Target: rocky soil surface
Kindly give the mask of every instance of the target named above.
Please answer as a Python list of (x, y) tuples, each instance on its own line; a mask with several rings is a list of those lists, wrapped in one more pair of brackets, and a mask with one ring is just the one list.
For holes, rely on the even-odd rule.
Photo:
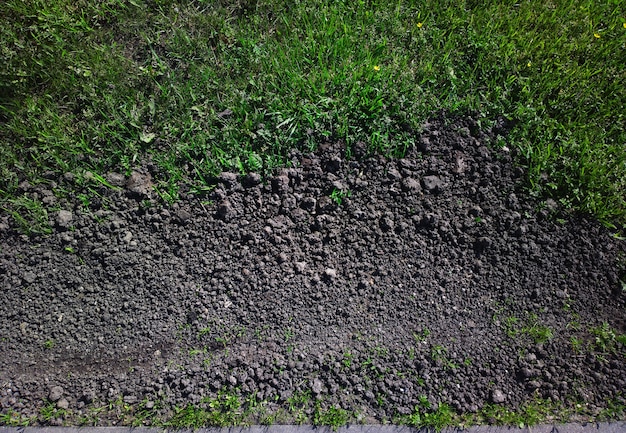
[(488, 145), (498, 130), (481, 130), (472, 119), (430, 121), (402, 160), (369, 155), (358, 145), (348, 159), (341, 144), (324, 144), (314, 153), (292, 152), (292, 165), (269, 178), (224, 172), (205, 196), (184, 193), (175, 205), (162, 204), (152, 187), (159, 174), (150, 163), (128, 176), (109, 172), (106, 181), (117, 188), (97, 188), (99, 196), (55, 199), (61, 190), (79, 191), (90, 183), (69, 173), (42, 185), (20, 185), (26, 193), (43, 198), (51, 207), (52, 235), (28, 237), (19, 233), (5, 214), (0, 225), (0, 415), (27, 418), (34, 424), (87, 423), (106, 425), (131, 422), (140, 412), (152, 414), (142, 422), (171, 418), (177, 408), (201, 406), (219, 396), (240, 396), (240, 402), (254, 396), (265, 415), (276, 422), (309, 421), (316, 410), (345, 409), (357, 422), (386, 422), (411, 413), (424, 395), (435, 408), (445, 402), (457, 413), (475, 413), (492, 404), (515, 408), (535, 399), (545, 399), (582, 413), (597, 414), (609, 404), (622, 403), (626, 382), (626, 349), (620, 336), (626, 333), (626, 298), (621, 286), (626, 244), (597, 223), (565, 212), (554, 202), (534, 200), (524, 190), (524, 171), (515, 165), (513, 151)]

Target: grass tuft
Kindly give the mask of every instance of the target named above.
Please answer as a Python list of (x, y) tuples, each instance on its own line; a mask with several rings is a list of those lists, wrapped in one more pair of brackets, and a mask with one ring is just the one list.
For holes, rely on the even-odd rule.
[(284, 163), (291, 148), (311, 149), (325, 140), (341, 140), (349, 147), (361, 140), (375, 151), (398, 156), (413, 144), (424, 120), (439, 110), (476, 116), (484, 124), (507, 118), (516, 126), (506, 140), (520, 149), (533, 193), (557, 199), (572, 209), (593, 215), (605, 223), (619, 228), (626, 223), (626, 135), (624, 109), (626, 72), (621, 56), (626, 43), (626, 12), (619, 2), (525, 0), (521, 2), (424, 0), (420, 1), (312, 1), (260, 0), (252, 2), (149, 0), (102, 0), (8, 0), (0, 3), (0, 14), (6, 18), (0, 32), (3, 61), (0, 65), (0, 196), (2, 207), (27, 226), (39, 220), (20, 204), (29, 199), (17, 186), (22, 181), (38, 184), (45, 172), (126, 172), (150, 159), (160, 167), (159, 193), (168, 200), (175, 200), (181, 183), (199, 191), (210, 187), (212, 176), (223, 170), (267, 172)]

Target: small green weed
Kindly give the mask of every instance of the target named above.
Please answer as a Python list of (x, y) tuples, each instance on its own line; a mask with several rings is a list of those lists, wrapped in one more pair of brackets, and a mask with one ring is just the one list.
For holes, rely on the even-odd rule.
[(581, 354), (583, 350), (583, 343), (582, 339), (572, 336), (570, 339), (570, 344), (571, 342), (572, 349), (575, 354)]
[(522, 328), (521, 332), (529, 336), (534, 342), (538, 344), (547, 342), (553, 338), (553, 333), (551, 329), (546, 326), (542, 325), (538, 323), (538, 319), (536, 314), (529, 315), (529, 320), (526, 326)]
[(434, 345), (431, 350), (431, 357), (433, 361), (442, 365), (444, 369), (455, 369), (459, 366), (456, 364), (449, 358), (447, 349), (440, 345)]
[(425, 328), (421, 332), (417, 333), (413, 333), (413, 336), (417, 344), (422, 343), (426, 342), (426, 341), (430, 335), (431, 334), (429, 329)]
[(13, 410), (9, 409), (6, 413), (0, 414), (0, 425), (12, 427), (27, 427), (32, 423), (32, 419), (24, 416), (17, 412)]
[(340, 190), (336, 188), (331, 192), (330, 197), (337, 205), (337, 206), (341, 206), (342, 203), (345, 198), (351, 196), (351, 191), (349, 190)]
[(611, 328), (609, 324), (605, 322), (600, 326), (591, 328), (590, 332), (594, 338), (592, 345), (592, 349), (604, 354), (611, 353), (616, 353), (621, 348), (626, 347), (626, 335), (616, 333), (614, 329)]
[(599, 421), (609, 421), (609, 422), (614, 420), (623, 419), (626, 414), (626, 404), (623, 395), (619, 395), (615, 398), (609, 399), (607, 401), (607, 407), (600, 412), (597, 417)]
[(534, 343), (539, 344), (544, 343), (550, 340), (554, 337), (552, 330), (548, 327), (539, 323), (537, 314), (530, 313), (526, 315), (528, 320), (522, 321), (518, 318), (513, 316), (505, 318), (504, 323), (505, 333), (511, 338), (515, 338), (519, 336), (525, 336), (530, 338)]
[[(208, 339), (220, 345), (224, 350), (234, 341), (243, 337), (247, 334), (247, 329), (242, 326), (228, 326), (221, 324), (213, 324), (212, 326), (208, 325), (202, 328), (197, 332), (196, 336), (198, 340), (204, 342)], [(182, 329), (187, 331), (191, 327), (185, 324)]]
[(420, 429), (435, 429), (435, 431), (440, 432), (443, 428), (452, 426), (456, 424), (456, 416), (452, 409), (445, 403), (440, 403), (435, 410), (431, 410), (431, 405), (426, 396), (421, 396), (417, 405), (415, 406), (412, 414), (398, 418), (398, 423)]
[(408, 358), (411, 360), (415, 359), (415, 348), (411, 347), (408, 350)]
[(128, 416), (128, 421), (123, 422), (134, 427), (140, 427), (148, 424), (153, 425), (159, 425), (158, 412), (161, 404), (160, 401), (152, 402), (145, 400), (133, 407)]
[(509, 337), (514, 338), (517, 334), (518, 333), (516, 324), (517, 325), (519, 321), (520, 320), (516, 317), (511, 317), (513, 316), (505, 318), (504, 323), (506, 333)]
[(295, 392), (292, 396), (287, 399), (287, 409), (289, 414), (293, 417), (294, 421), (298, 424), (303, 424), (307, 422), (309, 418), (306, 414), (306, 410), (308, 409), (310, 404), (312, 400), (311, 395), (309, 391), (305, 391), (303, 392)]
[(64, 417), (67, 412), (66, 410), (57, 408), (55, 402), (47, 402), (47, 404), (40, 408), (40, 417), (44, 422), (48, 422), (53, 419), (60, 418)]
[(472, 417), (470, 423), (487, 423), (497, 425), (515, 426), (519, 428), (523, 428), (536, 425), (546, 419), (548, 415), (556, 415), (563, 412), (558, 405), (552, 402), (538, 399), (523, 404), (518, 410), (513, 410), (504, 406), (489, 404), (484, 407), (476, 416)]
[(198, 355), (205, 354), (207, 353), (207, 348), (205, 347), (201, 349), (189, 349), (188, 353), (190, 357), (194, 357)]
[(86, 409), (87, 413), (77, 418), (76, 423), (79, 426), (97, 426), (100, 420), (100, 415), (107, 409), (102, 406), (96, 407), (90, 407)]
[(335, 432), (340, 427), (346, 425), (350, 419), (350, 413), (344, 409), (332, 406), (324, 410), (321, 406), (321, 402), (317, 399), (315, 406), (313, 417), (313, 424), (317, 426), (330, 426)]
[(177, 408), (173, 417), (165, 423), (165, 426), (175, 428), (183, 428), (218, 427), (222, 427), (239, 425), (244, 420), (244, 415), (241, 407), (241, 403), (238, 396), (224, 392), (219, 394), (214, 398), (204, 398), (199, 406), (187, 405), (181, 408)]
[(352, 364), (353, 357), (352, 353), (349, 352), (345, 352), (343, 355), (342, 363), (345, 368), (350, 368)]
[(198, 337), (199, 339), (211, 333), (211, 327), (208, 326), (203, 328), (198, 331)]

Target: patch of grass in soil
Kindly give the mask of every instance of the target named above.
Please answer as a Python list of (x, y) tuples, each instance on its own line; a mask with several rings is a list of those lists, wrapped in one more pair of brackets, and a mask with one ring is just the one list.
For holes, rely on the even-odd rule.
[(397, 155), (413, 144), (424, 120), (440, 109), (455, 113), (473, 113), (485, 127), (500, 119), (513, 126), (512, 134), (498, 142), (518, 147), (529, 170), (529, 181), (535, 193), (553, 196), (569, 207), (595, 215), (606, 223), (618, 226), (626, 222), (626, 164), (624, 107), (626, 74), (621, 56), (626, 42), (626, 12), (619, 2), (567, 1), (556, 4), (534, 0), (512, 3), (433, 0), (364, 2), (260, 0), (255, 2), (160, 1), (8, 0), (0, 3), (0, 13), (5, 19), (0, 34), (3, 61), (0, 67), (0, 207), (12, 216), (26, 233), (49, 232), (40, 194), (23, 187), (25, 182), (57, 191), (49, 179), (70, 171), (76, 175), (88, 171), (103, 179), (110, 169), (126, 174), (149, 158), (161, 169), (155, 188), (163, 200), (175, 200), (181, 183), (198, 192), (211, 187), (211, 178), (222, 169), (265, 172), (285, 163), (287, 152), (294, 147), (308, 149), (328, 140), (341, 140), (349, 146), (364, 141), (371, 150)]
[(546, 400), (538, 399), (534, 399), (522, 405), (517, 409), (513, 409), (505, 406), (494, 404), (488, 404), (475, 415), (464, 417), (464, 421), (467, 425), (480, 424), (484, 424), (508, 426), (515, 426), (522, 428), (536, 425), (545, 422), (558, 422), (567, 419), (566, 412), (560, 404)]
[(600, 326), (594, 327), (589, 330), (593, 338), (591, 345), (593, 350), (600, 353), (617, 353), (618, 351), (626, 349), (626, 335), (618, 333), (610, 327), (608, 323), (604, 323)]
[(325, 409), (322, 406), (320, 400), (316, 400), (314, 408), (315, 408), (312, 421), (315, 426), (328, 426), (335, 430), (339, 427), (347, 424), (353, 417), (347, 410), (337, 407), (332, 406)]
[(454, 426), (458, 423), (456, 414), (447, 404), (443, 403), (439, 404), (434, 410), (431, 404), (425, 396), (422, 396), (411, 414), (397, 419), (397, 423), (420, 429), (427, 428), (432, 428), (439, 432), (445, 427)]
[(508, 336), (514, 339), (518, 337), (526, 337), (536, 344), (540, 344), (545, 343), (553, 338), (554, 336), (552, 329), (540, 323), (536, 313), (527, 313), (527, 318), (524, 320), (514, 316), (505, 317), (503, 321), (505, 329)]
[(626, 400), (623, 394), (616, 398), (608, 400), (605, 408), (601, 410), (597, 417), (598, 421), (611, 421), (617, 419), (623, 419), (626, 415)]
[(0, 425), (10, 427), (24, 427), (28, 426), (33, 422), (33, 418), (25, 416), (14, 410), (10, 409), (0, 415)]
[(58, 408), (55, 402), (49, 401), (41, 408), (39, 413), (40, 415), (40, 419), (45, 423), (49, 423), (51, 420), (59, 418), (60, 419), (65, 417), (67, 413), (67, 410)]
[[(300, 424), (311, 423), (316, 426), (328, 426), (334, 429), (352, 423), (363, 422), (357, 414), (335, 406), (325, 406), (322, 398), (312, 398), (309, 392), (296, 393), (283, 403), (270, 405), (268, 401), (260, 401), (253, 395), (243, 396), (236, 390), (224, 390), (215, 397), (206, 397), (198, 404), (189, 404), (168, 412), (162, 402), (153, 402), (146, 400), (136, 403), (126, 403), (120, 398), (105, 405), (95, 402), (78, 411), (58, 409), (55, 403), (46, 401), (41, 408), (38, 415), (28, 416), (12, 410), (0, 415), (0, 425), (16, 427), (34, 425), (79, 425), (85, 426), (108, 425), (148, 426), (181, 429), (212, 427), (230, 427), (257, 424), (267, 425), (278, 424)], [(434, 405), (423, 395), (409, 415), (396, 416), (393, 420), (394, 424), (439, 431), (447, 427), (461, 427), (484, 424), (522, 427), (529, 427), (544, 423), (565, 422), (575, 416), (580, 420), (608, 421), (622, 418), (626, 412), (626, 403), (622, 396), (607, 401), (605, 407), (592, 413), (582, 403), (567, 408), (560, 403), (536, 398), (528, 401), (516, 408), (495, 404), (488, 404), (474, 413), (459, 414), (443, 401)]]
[(175, 413), (170, 419), (163, 423), (164, 426), (174, 428), (196, 428), (212, 426), (215, 427), (221, 427), (237, 425), (241, 425), (246, 415), (242, 407), (242, 403), (238, 395), (226, 392), (221, 392), (216, 398), (204, 398), (199, 405), (188, 404), (183, 407), (175, 409)]

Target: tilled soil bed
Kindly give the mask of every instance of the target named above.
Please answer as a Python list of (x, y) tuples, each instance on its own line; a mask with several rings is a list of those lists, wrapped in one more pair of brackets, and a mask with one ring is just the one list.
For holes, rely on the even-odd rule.
[(205, 196), (183, 193), (180, 202), (164, 206), (153, 192), (152, 181), (159, 175), (149, 163), (128, 177), (109, 172), (106, 179), (118, 189), (101, 188), (102, 199), (54, 199), (55, 190), (80, 190), (71, 173), (42, 186), (20, 185), (60, 211), (49, 214), (55, 230), (49, 236), (21, 236), (5, 214), (0, 230), (0, 411), (4, 423), (59, 424), (158, 423), (211, 409), (224, 415), (206, 422), (331, 422), (335, 419), (372, 423), (406, 420), (418, 407), (431, 412), (447, 405), (457, 414), (496, 413), (498, 407), (516, 409), (533, 402), (569, 410), (577, 416), (596, 416), (608, 407), (623, 406), (626, 387), (625, 300), (620, 279), (626, 246), (598, 223), (565, 212), (553, 202), (533, 200), (524, 190), (525, 172), (514, 164), (512, 151), (488, 145), (496, 130), (482, 131), (472, 119), (431, 120), (402, 160), (369, 155), (358, 145), (348, 159), (341, 144), (324, 144), (314, 154), (292, 153), (293, 165), (264, 180), (256, 174), (223, 173)]

